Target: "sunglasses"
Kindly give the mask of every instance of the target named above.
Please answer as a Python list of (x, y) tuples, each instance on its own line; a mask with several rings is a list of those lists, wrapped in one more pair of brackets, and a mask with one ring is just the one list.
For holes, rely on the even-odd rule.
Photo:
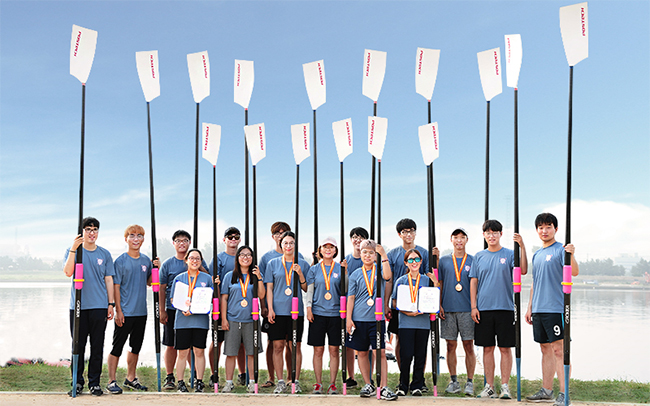
[(229, 240), (238, 240), (240, 239), (240, 235), (238, 234), (232, 234), (234, 235), (229, 235), (225, 237)]
[(418, 263), (421, 262), (421, 258), (417, 257), (415, 258), (411, 258), (407, 259), (407, 261), (406, 262), (410, 264), (414, 263)]

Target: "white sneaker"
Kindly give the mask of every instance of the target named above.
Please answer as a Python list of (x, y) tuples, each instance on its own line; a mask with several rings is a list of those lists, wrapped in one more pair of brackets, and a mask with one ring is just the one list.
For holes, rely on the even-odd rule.
[(233, 382), (229, 382), (227, 381), (221, 391), (223, 393), (230, 393), (232, 392), (234, 388), (234, 384)]
[(284, 380), (279, 380), (273, 393), (276, 394), (280, 394), (285, 392), (287, 388), (287, 386)]
[(511, 395), (509, 389), (508, 384), (502, 384), (501, 387), (500, 395), (500, 399), (511, 399)]
[(476, 396), (479, 398), (497, 398), (497, 394), (496, 393), (491, 386), (487, 383), (486, 384), (482, 391)]

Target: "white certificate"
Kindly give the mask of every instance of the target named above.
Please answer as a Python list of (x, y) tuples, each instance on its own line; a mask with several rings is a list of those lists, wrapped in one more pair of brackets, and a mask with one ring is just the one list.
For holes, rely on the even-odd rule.
[(436, 287), (421, 287), (418, 292), (418, 307), (421, 313), (438, 313), (440, 306), (440, 288)]
[(414, 312), (418, 311), (417, 302), (418, 304), (417, 296), (415, 303), (411, 302), (410, 289), (409, 284), (405, 284), (397, 286), (397, 295), (396, 306), (397, 310), (402, 311)]
[(172, 304), (177, 310), (184, 311), (190, 311), (194, 314), (206, 314), (210, 312), (212, 303), (213, 289), (209, 287), (199, 287), (194, 289), (191, 301), (188, 296), (189, 286), (182, 282), (176, 282), (172, 298)]

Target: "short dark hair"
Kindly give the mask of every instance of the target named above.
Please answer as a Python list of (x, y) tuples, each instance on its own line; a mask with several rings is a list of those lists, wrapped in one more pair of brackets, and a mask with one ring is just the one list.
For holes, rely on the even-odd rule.
[(537, 215), (535, 219), (535, 228), (536, 228), (545, 224), (549, 224), (553, 226), (553, 228), (557, 228), (557, 217), (550, 213), (542, 213)]
[(295, 241), (296, 239), (296, 235), (291, 231), (285, 231), (282, 235), (280, 240), (280, 244), (282, 244), (283, 240), (287, 237), (292, 237)]
[(349, 237), (351, 238), (356, 235), (364, 239), (368, 239), (369, 238), (369, 234), (367, 230), (362, 227), (356, 227), (351, 229)]
[[(204, 257), (203, 259), (203, 254), (201, 250), (197, 248), (192, 248), (187, 251), (185, 256), (184, 258), (184, 262), (187, 263), (189, 256), (192, 252), (198, 252), (201, 258), (201, 264), (198, 269), (202, 272), (209, 274), (208, 270), (207, 270), (203, 267)], [(183, 230), (178, 230), (181, 231)]]
[(413, 248), (408, 250), (407, 250), (404, 255), (404, 262), (406, 265), (409, 256), (414, 253), (415, 254), (422, 260), (422, 256), (420, 252), (417, 249)]
[(291, 231), (291, 227), (285, 222), (280, 221), (273, 223), (271, 227), (271, 234), (275, 234), (281, 230), (287, 231)]
[(178, 236), (179, 237), (187, 237), (191, 242), (191, 237), (189, 233), (187, 231), (183, 230), (178, 230), (173, 234), (172, 239), (172, 241), (176, 240)]
[(411, 229), (416, 230), (417, 227), (415, 221), (409, 218), (404, 218), (397, 223), (396, 227), (397, 233), (402, 233), (400, 232), (406, 229)]
[(483, 225), (482, 228), (483, 232), (490, 230), (494, 232), (502, 232), (503, 227), (501, 223), (497, 220), (492, 219), (490, 220), (486, 220)]
[[(248, 245), (244, 245), (239, 247), (236, 253), (235, 258), (235, 263), (234, 268), (232, 272), (231, 284), (235, 284), (242, 277), (241, 268), (239, 261), (239, 257), (242, 251), (245, 249), (249, 250), (252, 256), (252, 260), (251, 264), (249, 268), (249, 273), (252, 274), (252, 270), (256, 267), (256, 259), (255, 254), (252, 249)], [(253, 284), (253, 279), (252, 276), (249, 280), (249, 284)]]
[(82, 229), (84, 229), (89, 226), (93, 226), (99, 229), (100, 225), (100, 223), (96, 218), (92, 217), (87, 217), (82, 220)]

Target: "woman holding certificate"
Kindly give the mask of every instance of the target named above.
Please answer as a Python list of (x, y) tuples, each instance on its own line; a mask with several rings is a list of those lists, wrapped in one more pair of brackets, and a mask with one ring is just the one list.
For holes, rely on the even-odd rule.
[[(254, 261), (252, 249), (247, 246), (242, 246), (236, 251), (234, 270), (225, 274), (221, 294), (221, 313), (227, 316), (222, 321), (222, 328), (225, 332), (224, 340), (225, 344), (224, 353), (227, 357), (226, 362), (226, 384), (222, 392), (231, 392), (234, 388), (233, 378), (236, 358), (241, 344), (243, 341), (248, 360), (249, 371), (253, 371), (254, 342), (254, 334), (252, 313), (253, 305), (253, 275), (257, 277), (258, 298), (263, 299), (265, 295), (265, 290), (261, 274), (257, 266), (253, 265)], [(248, 388), (250, 392), (254, 391), (254, 382), (250, 381)]]
[[(404, 256), (404, 262), (408, 270), (406, 274), (397, 279), (392, 295), (392, 307), (399, 311), (399, 335), (401, 344), (400, 351), (400, 381), (397, 391), (397, 396), (405, 396), (410, 389), (412, 396), (422, 396), (422, 388), (424, 384), (424, 370), (427, 352), (427, 344), (430, 327), (429, 314), (423, 313), (418, 309), (418, 292), (420, 288), (429, 286), (429, 278), (435, 282), (434, 274), (430, 272), (425, 275), (420, 274), (420, 269), (422, 262), (422, 257), (418, 249), (409, 249)], [(414, 357), (413, 380), (410, 382), (410, 369)]]
[[(174, 348), (179, 351), (176, 363), (176, 372), (178, 379), (177, 387), (179, 392), (188, 392), (187, 386), (183, 380), (184, 376), (185, 366), (189, 356), (190, 346), (194, 351), (197, 376), (195, 392), (204, 392), (205, 385), (202, 380), (205, 369), (205, 354), (206, 340), (210, 324), (209, 314), (214, 284), (210, 275), (202, 266), (203, 258), (200, 250), (194, 248), (187, 251), (185, 258), (188, 271), (180, 274), (174, 279), (172, 289), (172, 303), (177, 310), (175, 321), (175, 343)], [(214, 279), (219, 285), (219, 277)]]
[(326, 334), (329, 346), (330, 364), (330, 382), (326, 394), (337, 394), (337, 388), (335, 384), (339, 365), (339, 348), (341, 341), (340, 299), (341, 293), (340, 283), (341, 279), (341, 265), (334, 262), (334, 258), (338, 253), (336, 242), (333, 238), (328, 237), (322, 242), (317, 251), (318, 257), (322, 259), (318, 264), (312, 266), (307, 273), (307, 283), (308, 287), (306, 312), (309, 323), (308, 344), (314, 347), (313, 364), (316, 381), (314, 385), (313, 394), (323, 394), (322, 377), (322, 368)]

